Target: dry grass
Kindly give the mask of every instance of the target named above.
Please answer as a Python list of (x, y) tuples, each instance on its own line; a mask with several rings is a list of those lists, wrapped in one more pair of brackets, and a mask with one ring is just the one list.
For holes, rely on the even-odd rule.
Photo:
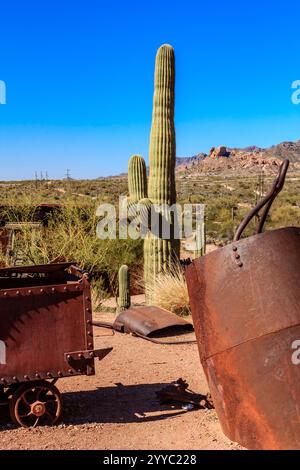
[(146, 294), (151, 298), (152, 298), (155, 305), (168, 310), (181, 316), (188, 315), (191, 313), (190, 311), (188, 291), (184, 273), (179, 264), (175, 264), (171, 273), (163, 273), (158, 276), (153, 284), (146, 286)]

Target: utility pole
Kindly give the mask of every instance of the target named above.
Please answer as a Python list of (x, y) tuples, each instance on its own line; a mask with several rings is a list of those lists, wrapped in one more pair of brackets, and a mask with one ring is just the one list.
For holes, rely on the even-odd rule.
[(38, 185), (38, 173), (39, 172), (35, 171), (35, 186), (37, 189)]

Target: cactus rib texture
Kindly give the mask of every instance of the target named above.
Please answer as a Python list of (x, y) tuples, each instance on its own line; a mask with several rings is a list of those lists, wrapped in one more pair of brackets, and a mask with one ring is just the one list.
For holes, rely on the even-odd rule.
[[(176, 203), (175, 171), (176, 155), (176, 143), (174, 119), (175, 91), (175, 57), (173, 48), (169, 45), (164, 45), (159, 48), (156, 56), (152, 122), (149, 153), (150, 163), (148, 198), (155, 204), (166, 204), (170, 206)], [(162, 272), (170, 271), (174, 262), (179, 258), (179, 240), (174, 238), (174, 214), (162, 211), (162, 217), (165, 217), (170, 224), (170, 235), (169, 239), (154, 236), (150, 231), (147, 236), (144, 243), (144, 273), (145, 283), (153, 283), (157, 275)], [(152, 303), (155, 299), (148, 298), (146, 303)]]
[(175, 128), (174, 124), (175, 82), (175, 57), (173, 48), (169, 45), (164, 45), (159, 48), (156, 56), (152, 122), (150, 138), (150, 145), (149, 152), (150, 162), (149, 185), (148, 197), (155, 203), (161, 204), (164, 203), (171, 205), (176, 202), (175, 177), (176, 149)]
[[(175, 86), (175, 57), (173, 48), (169, 45), (163, 45), (157, 51), (155, 68), (152, 122), (149, 147), (150, 165), (148, 188), (148, 195), (144, 178), (145, 173), (143, 169), (145, 164), (141, 162), (140, 157), (134, 156), (129, 160), (129, 184), (130, 202), (147, 198), (147, 207), (152, 204), (173, 206), (176, 202), (175, 170), (176, 156), (176, 144), (174, 118)], [(180, 241), (174, 236), (174, 212), (161, 210), (160, 216), (170, 224), (170, 236), (165, 238), (161, 232), (153, 234), (150, 230), (144, 241), (144, 276), (145, 284), (153, 283), (159, 273), (170, 271), (174, 262), (178, 262), (179, 256)], [(154, 299), (146, 298), (146, 303), (151, 304)]]
[(137, 155), (133, 155), (129, 160), (128, 169), (128, 185), (130, 197), (132, 203), (136, 203), (143, 199), (147, 197), (147, 186), (146, 165), (144, 160), (141, 156)]

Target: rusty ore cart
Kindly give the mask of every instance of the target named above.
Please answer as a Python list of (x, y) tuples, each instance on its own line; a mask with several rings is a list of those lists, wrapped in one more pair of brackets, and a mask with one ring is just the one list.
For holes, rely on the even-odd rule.
[(93, 339), (91, 294), (88, 276), (72, 263), (60, 263), (35, 266), (23, 266), (0, 269), (0, 405), (9, 405), (10, 416), (15, 423), (24, 427), (43, 425), (51, 425), (58, 421), (62, 412), (61, 396), (54, 384), (59, 378), (80, 375), (95, 375), (94, 357), (103, 359), (113, 348), (94, 350)]

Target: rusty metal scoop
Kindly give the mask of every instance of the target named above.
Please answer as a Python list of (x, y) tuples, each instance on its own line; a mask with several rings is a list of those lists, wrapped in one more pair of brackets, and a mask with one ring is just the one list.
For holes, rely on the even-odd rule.
[(195, 343), (194, 339), (190, 340), (162, 341), (153, 337), (154, 335), (161, 337), (183, 334), (194, 330), (193, 324), (187, 321), (175, 314), (162, 308), (154, 306), (136, 306), (123, 311), (118, 315), (113, 323), (94, 321), (92, 325), (100, 327), (109, 328), (117, 332), (130, 334), (158, 344), (175, 345)]
[[(276, 196), (282, 189), (289, 162), (284, 161), (270, 192), (250, 213), (242, 222), (235, 235), (234, 242), (195, 261), (187, 268), (186, 273), (192, 313), (201, 359), (208, 381), (211, 393), (224, 433), (232, 440), (252, 449), (300, 449), (300, 228), (290, 227), (261, 233), (270, 207)], [(258, 229), (258, 234), (247, 238), (240, 238), (249, 221), (265, 206)]]
[(139, 306), (141, 307), (136, 307), (125, 310), (119, 314), (114, 323), (113, 328), (118, 331), (126, 333), (132, 333), (138, 336), (140, 336), (146, 339), (155, 334), (167, 334), (174, 333), (192, 331), (193, 329), (193, 325), (177, 315), (162, 308), (151, 306)]

